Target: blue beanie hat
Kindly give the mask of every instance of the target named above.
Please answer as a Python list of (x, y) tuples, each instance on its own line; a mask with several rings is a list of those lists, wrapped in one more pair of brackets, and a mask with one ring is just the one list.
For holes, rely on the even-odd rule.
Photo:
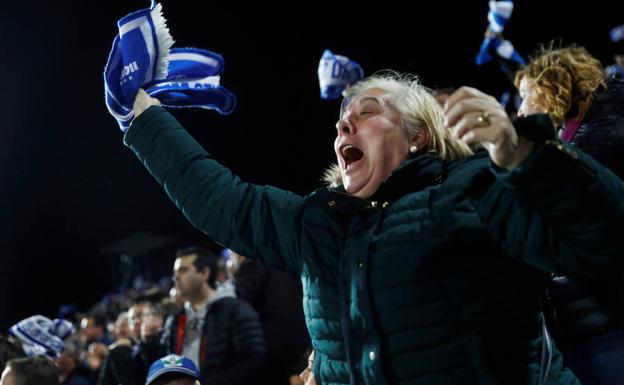
[(68, 321), (60, 319), (50, 320), (49, 318), (39, 315), (34, 315), (19, 322), (10, 328), (9, 332), (16, 337), (22, 342), (22, 347), (27, 356), (42, 355), (47, 355), (54, 358), (63, 350), (64, 346), (63, 340), (73, 334), (75, 330), (72, 324)]

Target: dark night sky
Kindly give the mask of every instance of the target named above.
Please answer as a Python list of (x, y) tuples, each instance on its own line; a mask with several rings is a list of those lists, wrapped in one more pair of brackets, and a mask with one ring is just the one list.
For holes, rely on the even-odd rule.
[[(176, 237), (176, 245), (208, 241), (192, 228), (121, 141), (121, 134), (113, 118), (108, 115), (103, 100), (102, 72), (116, 29), (116, 21), (125, 14), (148, 5), (147, 0), (93, 2), (15, 2), (4, 6), (0, 18), (0, 75), (3, 88), (0, 94), (0, 209), (0, 333), (18, 319), (38, 312), (52, 317), (61, 303), (74, 303), (85, 308), (111, 287), (110, 258), (99, 251), (103, 246), (141, 230)], [(504, 81), (494, 68), (476, 69), (473, 62), (486, 24), (487, 1), (436, 2), (423, 6), (388, 0), (375, 7), (362, 1), (238, 3), (240, 2), (163, 1), (163, 9), (178, 47), (195, 46), (222, 53), (227, 63), (221, 82), (238, 97), (238, 108), (228, 117), (205, 111), (179, 111), (175, 114), (212, 154), (245, 180), (282, 187), (304, 194), (319, 186), (318, 179), (326, 165), (332, 162), (334, 127), (339, 102), (320, 101), (315, 68), (325, 47), (359, 62), (368, 74), (384, 67), (417, 73), (429, 87), (467, 84), (498, 93)], [(610, 10), (615, 2), (595, 1), (563, 11), (570, 1), (519, 1), (505, 34), (523, 55), (532, 52), (538, 43), (557, 38), (585, 45), (596, 57), (610, 64), (607, 41), (608, 29), (624, 21), (619, 13)]]

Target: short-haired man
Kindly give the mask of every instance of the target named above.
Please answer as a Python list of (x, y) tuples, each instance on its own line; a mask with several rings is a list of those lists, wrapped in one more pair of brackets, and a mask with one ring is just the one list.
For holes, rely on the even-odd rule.
[(8, 361), (0, 379), (0, 385), (60, 385), (59, 370), (50, 358), (42, 355), (29, 357), (14, 359)]
[(204, 385), (236, 384), (245, 385), (256, 382), (258, 374), (265, 364), (266, 355), (263, 331), (257, 314), (251, 306), (243, 300), (237, 299), (230, 290), (217, 290), (216, 281), (218, 261), (217, 256), (205, 249), (193, 247), (180, 250), (176, 253), (173, 277), (176, 289), (187, 299), (182, 310), (168, 318), (159, 338), (148, 332), (151, 328), (149, 319), (144, 320), (145, 341), (141, 343), (141, 351), (147, 362), (151, 362), (164, 355), (173, 353), (187, 357), (199, 367)]

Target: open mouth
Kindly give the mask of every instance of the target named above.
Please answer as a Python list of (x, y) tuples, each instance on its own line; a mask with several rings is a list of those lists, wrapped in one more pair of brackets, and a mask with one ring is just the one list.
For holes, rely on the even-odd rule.
[(340, 152), (343, 158), (345, 165), (345, 170), (347, 170), (354, 164), (362, 159), (364, 155), (363, 151), (356, 147), (350, 144), (345, 144), (340, 148)]

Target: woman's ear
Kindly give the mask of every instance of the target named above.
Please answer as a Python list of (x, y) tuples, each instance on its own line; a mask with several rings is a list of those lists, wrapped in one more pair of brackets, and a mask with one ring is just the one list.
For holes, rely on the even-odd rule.
[(413, 136), (410, 142), (410, 145), (416, 146), (419, 152), (427, 147), (430, 137), (429, 129), (425, 127), (424, 129), (419, 129)]

